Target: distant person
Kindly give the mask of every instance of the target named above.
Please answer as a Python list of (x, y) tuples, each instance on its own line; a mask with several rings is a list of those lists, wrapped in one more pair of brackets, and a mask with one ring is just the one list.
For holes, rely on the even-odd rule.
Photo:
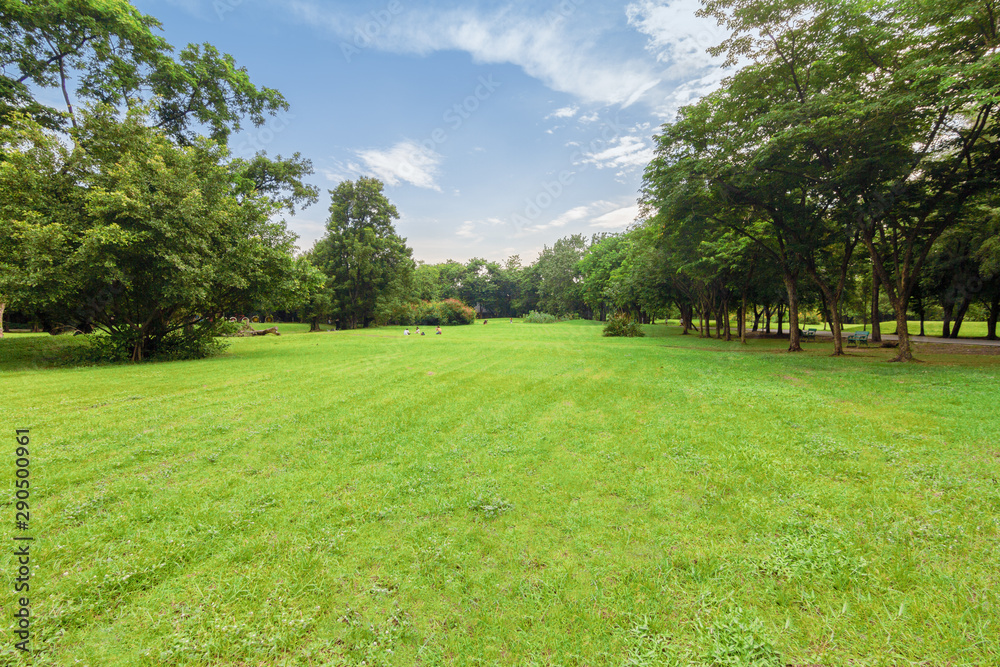
[(513, 323), (513, 319), (511, 316), (510, 321), (510, 323)]
[(441, 327), (439, 326), (437, 326), (436, 331), (436, 335), (441, 335), (442, 333)]
[(410, 332), (408, 328), (405, 328), (403, 334), (405, 336), (409, 336), (410, 334)]
[(415, 330), (415, 335), (419, 335), (421, 334), (419, 326), (417, 326)]
[(483, 324), (485, 325), (488, 324), (488, 320), (484, 320)]

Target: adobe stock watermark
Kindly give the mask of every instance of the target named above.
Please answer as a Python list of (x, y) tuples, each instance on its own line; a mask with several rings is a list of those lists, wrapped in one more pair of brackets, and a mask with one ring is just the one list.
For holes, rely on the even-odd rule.
[(354, 30), (350, 41), (341, 41), (339, 47), (347, 63), (351, 63), (353, 58), (369, 47), (373, 45), (374, 41), (386, 31), (397, 16), (403, 13), (404, 7), (399, 0), (391, 0), (384, 9), (371, 12), (366, 16), (364, 21), (358, 24)]
[(296, 116), (288, 111), (280, 111), (259, 127), (257, 127), (241, 136), (240, 141), (233, 150), (233, 154), (240, 157), (251, 157), (262, 151), (275, 140), (278, 135), (287, 129)]
[(417, 144), (421, 149), (420, 154), (422, 164), (416, 165), (409, 161), (404, 161), (399, 168), (400, 174), (405, 177), (411, 177), (417, 173), (421, 167), (425, 166), (429, 156), (437, 152), (437, 148), (447, 142), (450, 138), (449, 131), (453, 133), (459, 130), (462, 126), (503, 84), (495, 80), (492, 74), (478, 77), (477, 84), (472, 93), (445, 110), (442, 115), (442, 121), (446, 124), (436, 128), (430, 132), (427, 138)]
[(554, 8), (546, 11), (543, 15), (543, 20), (551, 26), (553, 24), (571, 16), (582, 3), (583, 5), (584, 0), (561, 0)]
[(543, 181), (535, 195), (525, 198), (523, 208), (518, 212), (513, 213), (510, 219), (516, 234), (524, 233), (532, 227), (547, 209), (557, 202), (574, 182), (577, 175), (587, 170), (594, 161), (586, 159), (588, 155), (596, 155), (607, 149), (624, 135), (627, 128), (616, 119), (602, 121), (600, 135), (592, 140), (585, 146), (578, 147), (570, 156), (569, 161), (572, 166), (581, 165), (577, 170), (563, 169), (551, 181)]
[(233, 12), (241, 5), (242, 5), (244, 0), (213, 0), (213, 8), (220, 22), (225, 20), (226, 14)]

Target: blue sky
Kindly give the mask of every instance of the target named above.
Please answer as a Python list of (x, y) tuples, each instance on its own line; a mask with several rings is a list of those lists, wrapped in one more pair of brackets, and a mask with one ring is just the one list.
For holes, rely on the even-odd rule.
[(681, 107), (716, 87), (725, 74), (705, 50), (726, 36), (713, 21), (696, 17), (697, 0), (482, 2), (267, 0), (135, 0), (136, 7), (162, 21), (164, 36), (178, 49), (190, 42), (210, 42), (245, 66), (255, 84), (277, 88), (290, 101), (291, 111), (232, 139), (233, 153), (249, 155), (261, 148), (273, 155), (301, 152), (317, 169), (312, 181), (324, 190), (320, 202), (287, 221), (304, 250), (323, 234), (330, 201), (326, 192), (342, 180), (368, 175), (380, 178), (401, 216), (396, 228), (423, 261), (465, 260), (476, 256), (498, 261), (517, 253), (525, 264), (535, 260), (540, 250), (562, 236), (624, 230), (635, 219), (642, 172), (651, 157), (652, 135)]

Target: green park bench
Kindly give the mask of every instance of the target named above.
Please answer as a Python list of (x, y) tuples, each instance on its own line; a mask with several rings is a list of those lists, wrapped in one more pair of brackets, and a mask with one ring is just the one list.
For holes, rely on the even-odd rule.
[(849, 333), (847, 339), (847, 343), (849, 347), (853, 343), (856, 347), (860, 347), (861, 345), (868, 346), (869, 332), (865, 331)]
[(817, 331), (814, 327), (803, 331), (802, 336), (803, 339), (809, 341), (814, 341)]

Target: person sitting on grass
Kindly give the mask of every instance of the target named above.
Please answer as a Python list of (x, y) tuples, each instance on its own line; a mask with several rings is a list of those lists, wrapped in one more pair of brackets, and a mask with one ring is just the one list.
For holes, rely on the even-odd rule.
[(403, 333), (404, 336), (409, 336), (410, 334), (409, 330), (410, 329), (406, 328)]
[(441, 335), (442, 333), (441, 327), (439, 326), (437, 326), (436, 331), (436, 335)]
[(421, 334), (419, 326), (418, 325), (415, 329), (415, 335), (419, 335)]
[(488, 320), (484, 320), (483, 323), (484, 325), (488, 324)]

